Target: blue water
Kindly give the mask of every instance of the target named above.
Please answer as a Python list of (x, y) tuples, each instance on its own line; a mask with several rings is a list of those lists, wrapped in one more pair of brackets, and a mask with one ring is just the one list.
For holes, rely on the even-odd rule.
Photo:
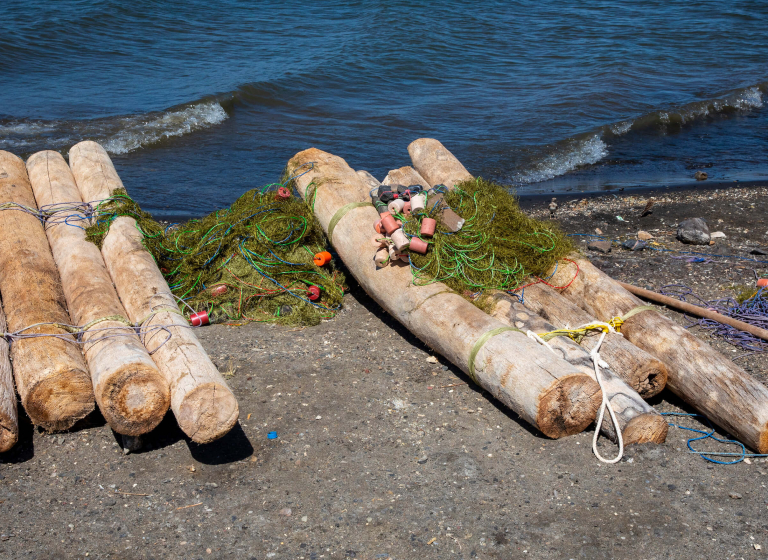
[(522, 194), (689, 184), (695, 171), (707, 170), (711, 181), (768, 181), (768, 2), (598, 1), (568, 4), (546, 0), (531, 2), (286, 2), (271, 5), (243, 2), (101, 2), (82, 0), (63, 3), (5, 0), (0, 9), (0, 148), (25, 156), (42, 149), (66, 150), (82, 138), (100, 141), (110, 152), (128, 190), (146, 209), (164, 215), (198, 215), (229, 204), (244, 190), (277, 180), (288, 158), (311, 145), (344, 157), (353, 167), (366, 169), (383, 179), (388, 169), (408, 164), (407, 143), (421, 136), (437, 137), (473, 172), (508, 184)]

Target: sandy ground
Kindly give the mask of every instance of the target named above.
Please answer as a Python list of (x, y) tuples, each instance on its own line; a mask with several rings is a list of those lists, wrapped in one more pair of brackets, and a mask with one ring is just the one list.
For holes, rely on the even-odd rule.
[[(666, 444), (631, 447), (618, 465), (599, 464), (590, 449), (593, 430), (554, 442), (540, 435), (476, 387), (458, 369), (442, 361), (429, 363), (430, 351), (396, 323), (353, 283), (342, 313), (318, 327), (299, 329), (253, 324), (240, 327), (210, 326), (197, 332), (221, 371), (226, 371), (241, 408), (240, 424), (224, 439), (204, 447), (185, 439), (170, 416), (149, 436), (142, 452), (124, 455), (117, 437), (96, 414), (69, 433), (48, 435), (36, 431), (24, 416), (20, 445), (0, 458), (0, 558), (276, 558), (280, 559), (583, 558), (762, 558), (768, 549), (768, 465), (761, 459), (729, 466), (711, 464), (686, 450), (690, 433), (672, 427)], [(662, 248), (690, 250), (674, 240), (675, 223), (686, 217), (702, 216), (728, 237), (703, 251), (768, 261), (749, 252), (765, 241), (767, 188), (661, 196), (648, 217), (639, 217), (648, 198), (606, 197), (563, 204), (554, 215), (569, 232), (594, 234), (596, 229), (617, 240), (643, 229), (655, 235)], [(627, 252), (616, 247), (608, 255), (586, 252), (598, 266), (617, 278), (657, 289), (668, 283), (684, 282), (707, 298), (733, 295), (733, 285), (754, 284), (754, 269), (765, 270), (766, 264), (731, 258), (714, 258), (710, 263), (689, 263), (660, 251)], [(738, 360), (764, 382), (768, 381), (768, 361), (760, 355)], [(668, 393), (652, 402), (662, 412), (688, 411)], [(715, 346), (729, 356), (740, 356), (730, 345), (714, 339)], [(699, 448), (731, 449), (723, 445), (698, 442)], [(612, 454), (614, 447), (601, 439), (602, 454)], [(695, 419), (681, 419), (686, 426), (705, 427)], [(547, 217), (546, 204), (539, 204), (534, 213)]]

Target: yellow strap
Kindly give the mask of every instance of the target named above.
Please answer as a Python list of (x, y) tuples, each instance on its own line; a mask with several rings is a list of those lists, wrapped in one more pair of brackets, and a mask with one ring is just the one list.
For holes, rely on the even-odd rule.
[(613, 318), (609, 323), (615, 328), (617, 332), (620, 332), (620, 329), (624, 322), (633, 316), (644, 311), (654, 310), (653, 306), (645, 305), (643, 306), (639, 306), (632, 309), (628, 312), (622, 316), (618, 316)]
[(486, 332), (476, 341), (470, 353), (468, 364), (469, 374), (471, 378), (476, 384), (478, 383), (475, 374), (475, 359), (480, 350), (489, 339), (504, 332), (509, 331), (524, 332), (519, 329), (512, 327), (500, 327)]
[(346, 205), (342, 207), (334, 214), (329, 223), (328, 230), (328, 238), (332, 244), (333, 242), (333, 233), (336, 226), (341, 219), (351, 210), (355, 208), (367, 206), (373, 207), (373, 204), (370, 202), (354, 202)]

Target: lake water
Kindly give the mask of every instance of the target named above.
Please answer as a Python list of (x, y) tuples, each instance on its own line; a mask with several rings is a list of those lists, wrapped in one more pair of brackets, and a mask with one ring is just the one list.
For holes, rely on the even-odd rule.
[(707, 171), (711, 182), (768, 181), (768, 3), (697, 1), (596, 1), (570, 4), (561, 1), (325, 2), (127, 2), (80, 0), (64, 3), (6, 0), (0, 7), (0, 147), (25, 157), (40, 149), (66, 150), (82, 138), (99, 141), (109, 150), (129, 192), (146, 209), (164, 216), (195, 216), (230, 204), (242, 191), (277, 180), (289, 157), (311, 145), (344, 157), (356, 169), (367, 169), (383, 180), (387, 170), (408, 164), (407, 143), (421, 136), (437, 137), (474, 173), (508, 184), (521, 194), (590, 191), (687, 185), (697, 170)]

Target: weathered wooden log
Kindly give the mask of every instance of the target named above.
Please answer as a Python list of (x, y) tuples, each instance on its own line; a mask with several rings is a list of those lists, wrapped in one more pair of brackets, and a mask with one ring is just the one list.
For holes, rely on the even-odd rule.
[[(10, 333), (25, 329), (24, 334), (56, 335), (17, 339), (10, 347), (16, 386), (23, 405), (33, 423), (49, 431), (66, 430), (94, 409), (94, 397), (90, 378), (81, 352), (73, 336), (56, 324), (71, 324), (55, 263), (41, 222), (35, 215), (16, 209), (0, 210), (0, 288)], [(21, 159), (7, 152), (0, 151), (0, 206), (13, 203), (37, 209), (25, 166)]]
[[(599, 351), (606, 363), (642, 397), (647, 399), (659, 393), (666, 385), (668, 374), (667, 366), (655, 357), (631, 343), (619, 333), (609, 333), (605, 338)], [(579, 326), (599, 320), (570, 301), (556, 290), (544, 284), (540, 283), (526, 287), (524, 291), (524, 305), (559, 328)], [(581, 341), (581, 345), (590, 351), (597, 342), (598, 337), (590, 336)]]
[(62, 284), (71, 317), (78, 326), (93, 325), (82, 336), (82, 349), (91, 374), (96, 401), (104, 417), (116, 433), (135, 436), (147, 433), (159, 424), (169, 407), (170, 396), (167, 382), (157, 368), (138, 337), (132, 329), (105, 265), (99, 249), (85, 238), (86, 219), (83, 213), (71, 203), (81, 203), (80, 195), (69, 167), (59, 152), (45, 151), (31, 156), (27, 162), (28, 173), (38, 206), (60, 205), (57, 213), (54, 206), (46, 225), (46, 234), (61, 277)]
[(382, 182), (384, 185), (401, 185), (405, 186), (418, 185), (422, 186), (426, 191), (433, 187), (411, 166), (405, 166), (398, 169), (391, 170)]
[[(663, 443), (666, 438), (668, 427), (666, 420), (641, 398), (612, 368), (601, 368), (601, 379), (608, 400), (616, 416), (625, 445), (640, 443)], [(491, 295), (491, 306), (490, 315), (507, 324), (525, 331), (541, 334), (553, 331), (556, 327), (504, 292), (496, 292)], [(594, 376), (594, 365), (590, 353), (568, 337), (559, 336), (548, 340), (549, 346), (562, 358), (572, 364), (587, 375)], [(600, 430), (613, 441), (618, 440), (611, 417), (606, 412)], [(602, 357), (605, 341), (599, 351)]]
[(460, 182), (473, 179), (473, 177), (452, 153), (437, 140), (428, 138), (422, 138), (414, 141), (407, 147), (414, 167), (430, 186), (442, 184), (450, 188)]
[[(142, 341), (170, 386), (171, 406), (180, 428), (195, 442), (207, 443), (222, 437), (236, 424), (239, 413), (238, 403), (223, 377), (211, 360), (179, 311), (175, 299), (151, 255), (142, 244), (142, 237), (133, 218), (121, 217), (113, 221), (102, 245), (102, 256), (131, 322), (143, 325)], [(104, 200), (122, 184), (106, 151), (95, 142), (80, 142), (69, 151), (70, 164), (82, 198), (86, 201)]]
[(7, 451), (13, 447), (18, 439), (18, 420), (16, 400), (16, 394), (14, 389), (11, 366), (9, 356), (9, 344), (2, 335), (6, 331), (6, 319), (0, 302), (0, 453)]
[[(627, 318), (620, 330), (628, 340), (663, 361), (669, 368), (668, 387), (683, 400), (741, 441), (761, 453), (768, 453), (768, 389), (727, 358), (674, 322), (653, 310), (643, 310)], [(641, 301), (585, 259), (578, 256), (573, 256), (581, 271), (570, 286), (562, 291), (565, 296), (592, 315), (604, 320), (624, 315), (644, 305)], [(575, 273), (575, 264), (562, 262), (550, 282), (563, 285), (571, 280)]]
[(310, 161), (314, 162), (314, 169), (298, 178), (295, 183), (300, 195), (306, 198), (317, 187), (314, 211), (339, 255), (353, 275), (370, 296), (414, 334), (459, 367), (490, 393), (547, 436), (555, 438), (579, 432), (594, 420), (600, 400), (599, 388), (594, 379), (576, 369), (518, 331), (487, 315), (441, 283), (413, 286), (410, 270), (405, 266), (391, 265), (378, 270), (374, 262), (375, 249), (370, 242), (371, 227), (378, 219), (378, 214), (372, 206), (362, 202), (369, 199), (368, 187), (342, 158), (311, 148), (298, 154), (288, 164), (289, 172)]
[(356, 173), (361, 179), (368, 187), (370, 189), (378, 188), (382, 183), (372, 175), (372, 174), (365, 170), (357, 170)]

